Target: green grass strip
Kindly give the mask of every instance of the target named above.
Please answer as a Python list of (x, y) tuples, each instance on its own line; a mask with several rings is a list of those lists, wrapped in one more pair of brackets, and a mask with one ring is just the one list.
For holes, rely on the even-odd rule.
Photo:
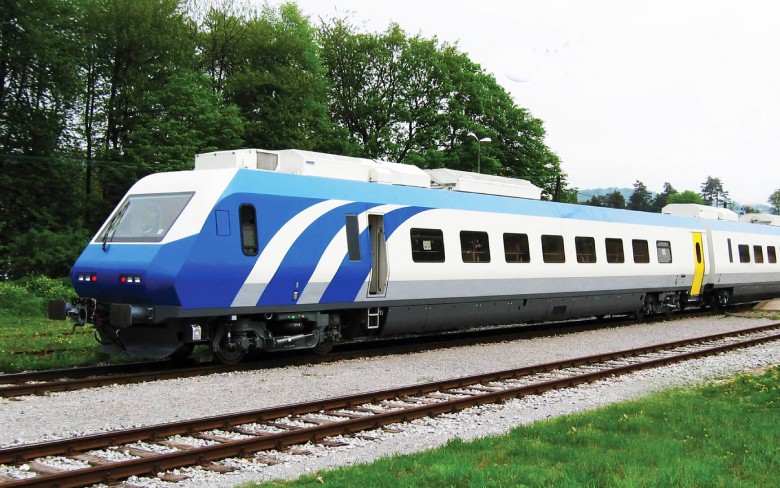
[(418, 454), (387, 457), (375, 462), (313, 474), (292, 482), (270, 482), (259, 486), (399, 487), (403, 486), (468, 487), (520, 487), (524, 486), (589, 487), (780, 487), (780, 367), (775, 366), (760, 376), (741, 374), (727, 381), (695, 388), (672, 390), (634, 401), (518, 427), (506, 435), (467, 442), (455, 440), (440, 448)]

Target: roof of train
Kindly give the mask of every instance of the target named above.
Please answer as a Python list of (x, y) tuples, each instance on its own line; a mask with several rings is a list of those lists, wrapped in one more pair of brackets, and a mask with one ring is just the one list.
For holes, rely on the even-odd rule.
[(302, 196), (321, 199), (344, 199), (376, 203), (408, 205), (432, 208), (443, 208), (496, 213), (523, 214), (546, 217), (686, 228), (703, 229), (707, 226), (716, 230), (780, 235), (780, 228), (746, 223), (711, 220), (646, 212), (642, 212), (492, 195), (459, 192), (442, 189), (424, 188), (343, 180), (321, 177), (295, 175), (243, 169), (238, 172), (226, 191), (230, 193), (248, 193), (259, 192), (283, 196)]
[[(429, 208), (442, 208), (482, 212), (530, 215), (544, 217), (696, 229), (775, 235), (780, 236), (780, 227), (700, 218), (682, 215), (672, 215), (597, 207), (499, 195), (418, 186), (418, 177), (414, 186), (375, 181), (357, 180), (352, 176), (343, 180), (339, 172), (343, 162), (331, 167), (319, 166), (318, 175), (308, 175), (254, 168), (243, 163), (238, 165), (229, 157), (227, 166), (171, 173), (161, 173), (144, 178), (132, 188), (130, 193), (164, 192), (176, 187), (179, 192), (184, 185), (206, 191), (218, 200), (229, 194), (242, 193), (260, 193), (282, 196), (345, 200), (381, 204), (393, 204)], [(391, 168), (402, 167), (401, 175), (404, 182), (408, 173), (423, 172), (417, 168), (402, 164), (381, 162)], [(255, 154), (266, 154), (260, 150), (240, 150), (237, 155), (255, 158)], [(350, 168), (362, 160), (343, 157)], [(281, 154), (290, 153), (299, 158), (301, 151), (277, 151)], [(299, 171), (307, 166), (305, 160), (292, 171)], [(368, 168), (376, 167), (377, 161), (369, 161)], [(316, 153), (310, 153), (316, 156), (329, 156)], [(357, 178), (366, 177), (360, 173)]]

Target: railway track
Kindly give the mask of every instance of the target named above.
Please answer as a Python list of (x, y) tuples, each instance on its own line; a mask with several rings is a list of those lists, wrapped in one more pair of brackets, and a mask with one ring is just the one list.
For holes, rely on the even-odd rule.
[(253, 457), (262, 462), (272, 463), (274, 459), (262, 451), (293, 449), (297, 445), (308, 442), (332, 445), (334, 436), (348, 436), (423, 417), (455, 412), (472, 407), (579, 385), (601, 379), (756, 345), (780, 339), (780, 323), (761, 327), (556, 362), (453, 379), (277, 407), (42, 443), (0, 448), (0, 473), (6, 473), (0, 481), (0, 486), (82, 486), (97, 483), (111, 483), (135, 475), (153, 475), (175, 482), (177, 476), (165, 471), (192, 465), (200, 465), (209, 470), (231, 471), (221, 460), (234, 457)]
[[(607, 319), (596, 319), (501, 328), (490, 328), (432, 336), (416, 336), (339, 345), (334, 351), (326, 356), (317, 356), (296, 351), (289, 354), (279, 354), (230, 366), (214, 364), (174, 363), (167, 361), (144, 362), (60, 369), (0, 375), (0, 397), (9, 398), (30, 395), (43, 395), (53, 392), (72, 391), (89, 388), (201, 376), (205, 375), (338, 361), (349, 359), (415, 352), (437, 348), (444, 348), (573, 333), (602, 328), (635, 325), (636, 321), (620, 317), (612, 317)], [(711, 311), (691, 311), (668, 318), (659, 316), (656, 320), (681, 320), (696, 316), (713, 315)]]

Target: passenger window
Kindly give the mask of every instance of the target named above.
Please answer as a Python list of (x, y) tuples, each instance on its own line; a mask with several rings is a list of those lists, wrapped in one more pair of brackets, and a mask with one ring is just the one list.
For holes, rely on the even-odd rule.
[(672, 263), (672, 258), (671, 245), (669, 241), (657, 241), (657, 254), (659, 263)]
[(485, 263), (490, 262), (490, 253), (488, 235), (486, 232), (471, 231), (461, 231), (460, 234), (462, 257), (463, 262), (481, 262)]
[(563, 237), (558, 235), (541, 235), (542, 243), (543, 257), (544, 263), (565, 263), (565, 254)]
[(575, 245), (578, 263), (596, 263), (595, 239), (591, 237), (575, 237)]
[(748, 263), (751, 261), (750, 258), (749, 246), (747, 245), (738, 245), (738, 252), (740, 260), (740, 263)]
[(649, 254), (649, 248), (647, 240), (641, 240), (633, 239), (632, 242), (632, 246), (634, 261), (636, 263), (650, 263)]
[(767, 246), (767, 253), (768, 263), (777, 263), (777, 259), (776, 250), (773, 246)]
[(239, 214), (241, 234), (241, 244), (243, 253), (248, 256), (257, 256), (258, 250), (257, 225), (255, 207), (249, 204), (244, 204), (239, 206)]
[(762, 263), (764, 262), (763, 255), (763, 250), (762, 246), (758, 245), (754, 245), (753, 247), (754, 253), (754, 258), (756, 263)]
[(505, 261), (508, 263), (526, 263), (530, 262), (530, 254), (528, 236), (525, 234), (515, 234), (505, 233), (503, 237), (505, 256)]
[(414, 262), (445, 262), (445, 255), (442, 231), (437, 229), (420, 229), (412, 228), (410, 232), (412, 251), (412, 258)]
[(622, 239), (610, 238), (606, 238), (605, 243), (607, 255), (607, 263), (625, 263), (623, 243)]

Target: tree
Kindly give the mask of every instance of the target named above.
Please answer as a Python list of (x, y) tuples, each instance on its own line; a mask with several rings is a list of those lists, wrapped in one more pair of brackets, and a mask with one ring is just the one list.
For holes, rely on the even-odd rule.
[(162, 138), (157, 140), (159, 151), (134, 143), (142, 136), (135, 134), (136, 130), (145, 130), (144, 125), (161, 112), (156, 104), (171, 87), (172, 80), (178, 80), (181, 72), (194, 69), (195, 64), (194, 27), (183, 14), (183, 0), (82, 0), (84, 5), (80, 36), (82, 45), (79, 67), (84, 76), (77, 119), (82, 131), (81, 147), (86, 147), (86, 196), (94, 191), (98, 194), (93, 200), (101, 203), (90, 216), (88, 228), (96, 227), (132, 183), (149, 172), (147, 167), (138, 163), (152, 153), (167, 153), (165, 146), (172, 143)]
[(79, 13), (76, 3), (56, 0), (15, 0), (0, 2), (0, 154), (16, 153), (39, 157), (53, 154), (67, 143), (68, 134), (66, 129), (78, 83), (76, 55), (80, 50), (75, 36)]
[(772, 213), (775, 215), (780, 215), (780, 189), (776, 189), (769, 197), (768, 201), (772, 207)]
[(606, 195), (606, 206), (611, 208), (622, 209), (626, 209), (626, 203), (625, 198), (621, 192), (616, 190)]
[(585, 205), (600, 207), (606, 207), (607, 205), (606, 201), (606, 197), (602, 195), (592, 195), (590, 199), (584, 202)]
[(226, 80), (241, 67), (241, 45), (247, 41), (248, 32), (246, 19), (251, 15), (247, 8), (247, 4), (240, 4), (234, 0), (224, 0), (218, 5), (209, 1), (205, 12), (196, 11), (198, 6), (193, 3), (190, 4), (190, 15), (198, 21), (197, 44), (199, 53), (198, 58), (198, 64), (211, 78), (214, 91), (221, 94), (225, 87)]
[(723, 184), (719, 178), (715, 178), (708, 176), (706, 181), (701, 186), (701, 190), (700, 194), (705, 204), (725, 208), (730, 201), (727, 191), (723, 189)]
[(315, 31), (294, 3), (285, 3), (276, 9), (266, 4), (260, 14), (248, 19), (245, 26), (246, 31), (235, 60), (231, 75), (224, 80), (225, 97), (238, 107), (244, 122), (244, 143), (250, 147), (316, 149), (322, 135), (328, 127), (325, 73), (315, 39)]
[[(320, 32), (321, 55), (331, 83), (327, 94), (332, 121), (344, 130), (358, 155), (407, 163), (429, 168), (442, 167), (476, 172), (478, 149), (481, 156), (481, 172), (527, 179), (561, 199), (574, 196), (565, 190), (565, 175), (560, 168), (560, 159), (544, 143), (545, 133), (542, 122), (517, 105), (495, 79), (453, 46), (419, 36), (409, 37), (396, 24), (379, 34), (361, 33), (344, 19), (321, 25)], [(468, 132), (474, 132), (479, 138), (490, 137), (492, 141), (478, 147)]]
[(668, 199), (667, 204), (682, 204), (686, 203), (699, 204), (703, 204), (705, 203), (699, 194), (691, 190), (686, 190), (682, 192), (670, 195)]
[(653, 211), (660, 213), (662, 211), (663, 207), (667, 205), (669, 197), (673, 195), (677, 194), (677, 192), (669, 182), (664, 183), (664, 188), (663, 192), (657, 194), (653, 201), (652, 205)]
[(191, 169), (195, 154), (240, 146), (243, 127), (237, 106), (223, 104), (220, 96), (211, 89), (208, 76), (183, 69), (180, 73), (173, 74), (162, 88), (148, 94), (143, 104), (149, 108), (138, 116), (137, 128), (126, 136), (125, 146), (128, 162), (139, 168), (143, 174), (156, 172)]
[(631, 210), (651, 212), (653, 209), (650, 201), (651, 195), (642, 181), (637, 180), (634, 184), (634, 191), (630, 197), (627, 208)]

